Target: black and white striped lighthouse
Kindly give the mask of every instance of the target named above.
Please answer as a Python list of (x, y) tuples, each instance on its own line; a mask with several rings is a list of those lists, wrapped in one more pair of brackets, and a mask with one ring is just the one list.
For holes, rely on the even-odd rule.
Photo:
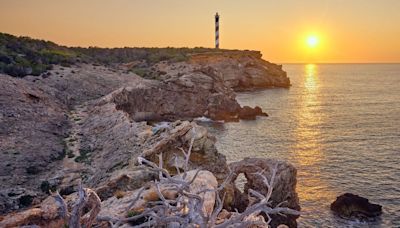
[(215, 18), (215, 48), (218, 49), (219, 49), (219, 15), (220, 14), (216, 13)]

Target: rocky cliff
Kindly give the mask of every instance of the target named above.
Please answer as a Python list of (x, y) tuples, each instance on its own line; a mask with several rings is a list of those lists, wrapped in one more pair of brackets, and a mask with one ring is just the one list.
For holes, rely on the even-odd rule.
[[(188, 54), (188, 60), (174, 63), (168, 62), (160, 62), (151, 66), (148, 73), (154, 77), (163, 81), (175, 81), (179, 84), (188, 87), (193, 87), (194, 84), (199, 84), (206, 89), (212, 87), (212, 83), (217, 78), (223, 82), (226, 87), (231, 88), (236, 91), (251, 90), (262, 88), (278, 87), (282, 87), (286, 88), (290, 87), (290, 81), (285, 71), (282, 70), (282, 66), (263, 60), (260, 52), (256, 51), (214, 51), (212, 52)], [(126, 65), (129, 67), (137, 67), (141, 63), (137, 63), (133, 65)]]
[[(69, 195), (76, 191), (79, 183), (95, 189), (101, 200), (106, 200), (122, 191), (132, 191), (158, 176), (154, 171), (137, 166), (137, 158), (142, 157), (158, 163), (158, 154), (163, 154), (163, 166), (172, 174), (177, 174), (177, 167), (183, 167), (185, 159), (181, 151), (189, 148), (193, 151), (187, 168), (211, 171), (220, 184), (227, 177), (229, 168), (224, 156), (216, 150), (214, 137), (204, 128), (191, 121), (195, 118), (204, 116), (216, 120), (235, 121), (267, 115), (259, 108), (241, 107), (235, 99), (235, 91), (271, 87), (288, 87), (291, 83), (280, 66), (262, 60), (259, 52), (245, 51), (211, 52), (193, 53), (181, 61), (159, 61), (150, 65), (142, 61), (102, 66), (80, 63), (69, 66), (56, 66), (39, 76), (26, 76), (22, 78), (15, 78), (8, 75), (0, 75), (0, 158), (2, 162), (0, 166), (0, 214), (22, 209), (38, 203), (46, 197), (50, 191), (59, 190), (62, 196)], [(140, 74), (136, 69), (145, 69), (147, 73), (156, 77), (149, 79)], [(291, 186), (295, 185), (295, 173), (292, 172)]]

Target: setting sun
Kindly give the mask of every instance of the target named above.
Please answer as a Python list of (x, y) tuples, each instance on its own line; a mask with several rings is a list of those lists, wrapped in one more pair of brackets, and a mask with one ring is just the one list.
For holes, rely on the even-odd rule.
[(313, 48), (317, 47), (319, 43), (319, 39), (318, 37), (314, 35), (310, 35), (309, 37), (308, 35), (306, 42), (308, 47)]

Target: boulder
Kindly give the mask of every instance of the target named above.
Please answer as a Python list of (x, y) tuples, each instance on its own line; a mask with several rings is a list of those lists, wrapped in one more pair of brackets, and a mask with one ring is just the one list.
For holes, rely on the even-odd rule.
[(15, 188), (9, 188), (1, 189), (0, 192), (0, 212), (6, 212), (20, 209), (31, 206), (33, 204), (37, 201), (36, 197), (38, 196), (36, 192), (25, 188), (17, 187), (13, 187)]
[(39, 206), (17, 213), (9, 214), (3, 218), (3, 219), (0, 223), (0, 227), (8, 228), (9, 227), (17, 227), (27, 225), (38, 225), (41, 227), (55, 228), (62, 227), (66, 224), (66, 218), (64, 212), (66, 210), (65, 206), (62, 201), (58, 200), (58, 198), (54, 196), (48, 196)]
[(373, 218), (378, 216), (382, 214), (382, 206), (377, 204), (370, 203), (368, 199), (359, 196), (351, 193), (345, 193), (345, 194), (338, 196), (336, 200), (331, 204), (330, 209), (338, 215), (343, 218), (348, 219), (369, 220), (373, 220)]
[[(204, 192), (201, 191), (208, 190), (213, 190), (217, 189), (218, 185), (218, 183), (216, 177), (210, 172), (205, 170), (201, 170), (197, 175), (193, 182), (190, 186), (190, 192), (196, 193), (197, 192), (203, 192), (198, 195), (204, 200), (203, 205), (203, 211), (204, 215), (209, 216), (211, 216), (212, 212), (213, 212), (216, 198), (216, 193), (212, 191), (208, 191)], [(197, 171), (193, 170), (188, 172), (187, 173), (186, 180), (192, 180), (194, 177)], [(189, 204), (191, 203), (189, 200)]]

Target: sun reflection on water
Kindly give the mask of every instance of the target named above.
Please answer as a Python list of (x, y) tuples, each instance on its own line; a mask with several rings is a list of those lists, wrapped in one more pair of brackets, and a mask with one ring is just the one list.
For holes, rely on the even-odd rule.
[(320, 110), (321, 105), (320, 94), (320, 87), (321, 83), (318, 77), (318, 66), (314, 64), (309, 64), (305, 66), (304, 73), (304, 89), (301, 93), (300, 98), (300, 107), (297, 114), (297, 127), (294, 133), (296, 143), (293, 149), (298, 169), (299, 182), (297, 189), (301, 201), (307, 201), (314, 200), (317, 198), (323, 198), (327, 199), (333, 196), (334, 192), (329, 192), (327, 184), (321, 180), (320, 169), (320, 164), (324, 158), (323, 149), (321, 142), (321, 133), (319, 127), (323, 122), (323, 117)]
[(319, 80), (317, 76), (317, 66), (313, 64), (309, 64), (305, 66), (304, 89), (301, 94), (300, 107), (297, 115), (298, 119), (297, 128), (295, 134), (297, 141), (295, 149), (299, 164), (303, 166), (306, 165), (312, 165), (318, 162), (321, 158), (321, 145), (319, 142), (320, 132), (318, 126), (322, 121), (319, 110), (320, 102), (318, 94), (319, 92)]
[[(309, 93), (307, 94), (311, 95), (315, 95), (316, 90), (318, 90), (318, 84), (319, 86), (317, 75), (317, 66), (314, 64), (307, 64), (305, 67), (305, 87)], [(312, 93), (314, 94), (311, 94)]]

